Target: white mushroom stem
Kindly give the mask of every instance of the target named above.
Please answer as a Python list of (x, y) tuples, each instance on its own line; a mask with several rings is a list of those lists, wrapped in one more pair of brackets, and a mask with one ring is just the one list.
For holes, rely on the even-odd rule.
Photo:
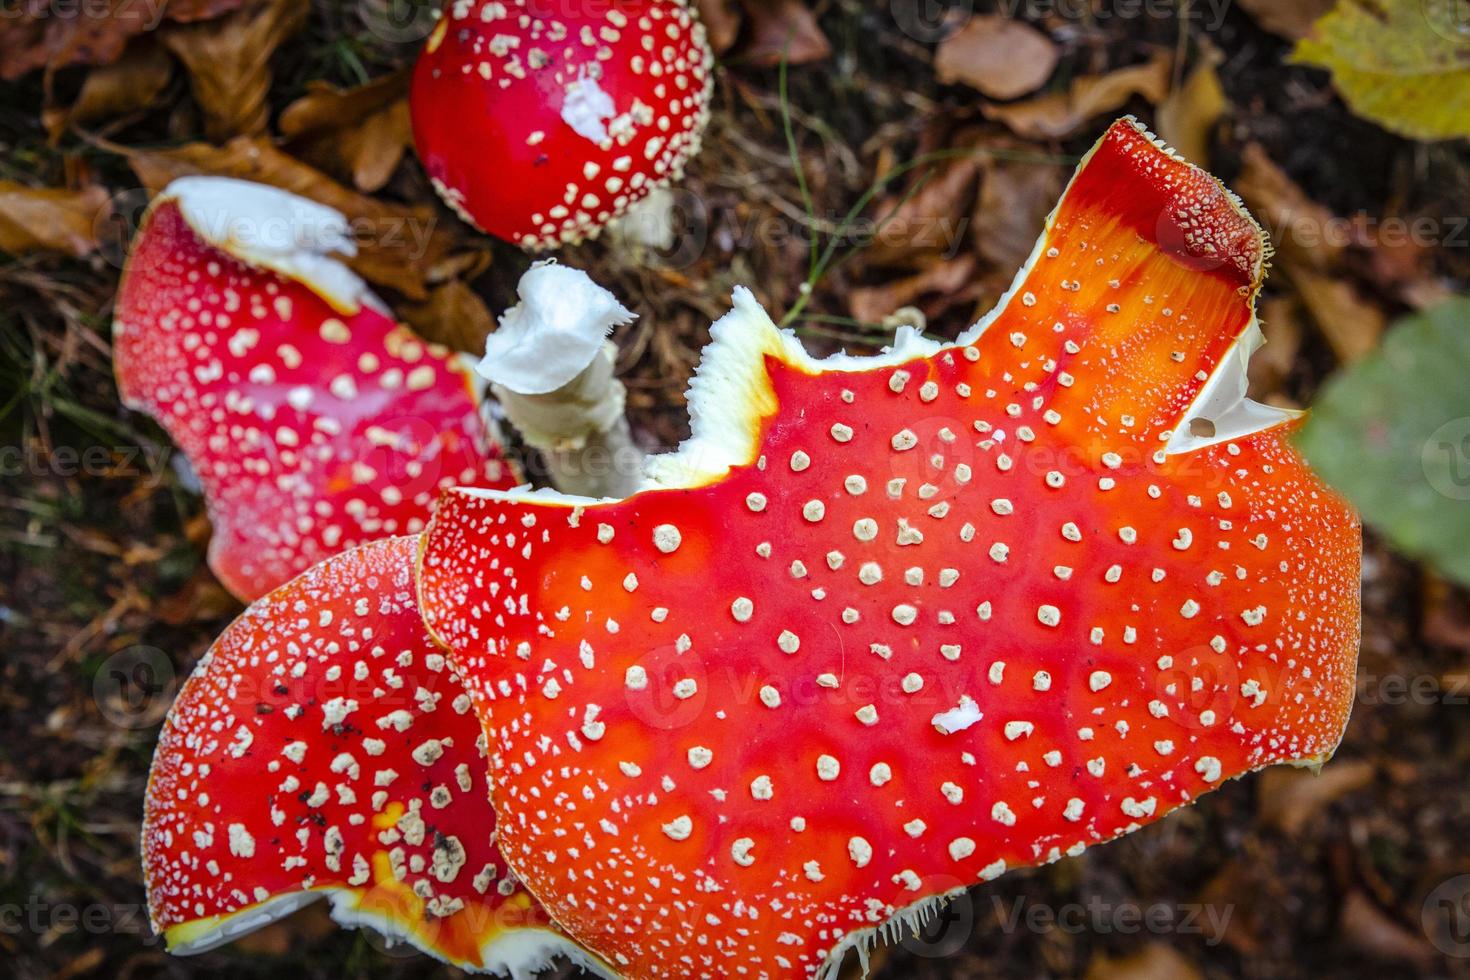
[(614, 376), (616, 348), (606, 339), (614, 327), (631, 322), (635, 316), (582, 271), (546, 262), (531, 267), (517, 287), (521, 302), (501, 316), (499, 329), (489, 338), (478, 371), (491, 382), (495, 397), (527, 443), (544, 454), (555, 486), (565, 493), (590, 497), (622, 497), (634, 492), (642, 478), (644, 454), (634, 445), (624, 413), (625, 388)]

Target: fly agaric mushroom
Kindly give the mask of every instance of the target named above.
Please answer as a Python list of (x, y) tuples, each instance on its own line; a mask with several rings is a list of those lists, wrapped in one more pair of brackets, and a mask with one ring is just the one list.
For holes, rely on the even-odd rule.
[(198, 954), (245, 935), (322, 898), (330, 898), (333, 918), (346, 926), (368, 926), (460, 967), (529, 976), (560, 954), (603, 974), (600, 964), (573, 945), (507, 871), (495, 845), (495, 821), (487, 796), (480, 731), (467, 695), (426, 633), (414, 599), (413, 567), (418, 537), (383, 539), (330, 559), (253, 604), (215, 643), (181, 691), (164, 726), (150, 772), (142, 842), (151, 920), (174, 954)]
[(592, 237), (655, 190), (681, 177), (684, 164), (697, 153), (709, 113), (713, 58), (703, 27), (688, 0), (629, 0), (617, 3), (547, 5), (530, 0), (469, 0), (447, 5), (415, 67), (410, 102), (416, 147), (440, 196), (466, 220), (490, 234), (531, 249), (546, 249)]
[(606, 339), (613, 328), (631, 322), (635, 316), (584, 272), (549, 261), (535, 264), (521, 279), (518, 289), (521, 302), (501, 316), (498, 330), (487, 339), (486, 353), (477, 370), (490, 381), (498, 403), (527, 443), (541, 451), (548, 462), (554, 485), (566, 493), (594, 497), (623, 496), (634, 491), (640, 483), (644, 454), (634, 445), (624, 411), (626, 390), (614, 374), (617, 348)]
[(1235, 198), (1207, 174), (1177, 159), (1130, 118), (1113, 126), (1080, 166), (1032, 258), (997, 311), (948, 346), (905, 333), (885, 356), (815, 361), (742, 290), (705, 353), (690, 392), (693, 437), (672, 455), (650, 460), (648, 489), (622, 501), (593, 504), (544, 494), (451, 490), (426, 532), (418, 582), (426, 620), (465, 677), (490, 739), (492, 792), (507, 862), (568, 932), (631, 978), (833, 977), (846, 951), (924, 915), (964, 886), (1062, 857), (1141, 827), (1237, 776), (1273, 763), (1321, 764), (1337, 747), (1351, 707), (1358, 636), (1360, 527), (1350, 509), (1315, 479), (1288, 442), (1295, 416), (1243, 401), (1244, 361), (1257, 339), (1253, 306), (1263, 275), (1266, 240)]
[(396, 324), (364, 283), (333, 255), (354, 253), (344, 216), (321, 205), (263, 185), (218, 178), (183, 178), (172, 183), (150, 207), (132, 247), (115, 311), (115, 369), (123, 401), (157, 419), (189, 458), (203, 488), (214, 530), (208, 558), (224, 585), (243, 600), (256, 598), (331, 554), (379, 537), (421, 531), (438, 492), (450, 484), (511, 487), (517, 482), (479, 414), (478, 392), (455, 355)]

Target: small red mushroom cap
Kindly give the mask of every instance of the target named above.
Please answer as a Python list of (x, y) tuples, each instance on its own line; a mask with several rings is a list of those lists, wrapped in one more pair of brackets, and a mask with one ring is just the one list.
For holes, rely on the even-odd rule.
[(959, 888), (1080, 851), (1143, 826), (1241, 774), (1276, 762), (1321, 763), (1338, 745), (1351, 708), (1358, 637), (1360, 526), (1348, 507), (1315, 479), (1287, 440), (1296, 418), (1242, 399), (1265, 253), (1261, 231), (1224, 187), (1125, 120), (1112, 127), (1079, 168), (1030, 262), (996, 312), (947, 346), (906, 335), (883, 357), (813, 360), (741, 290), (733, 314), (716, 325), (690, 393), (693, 438), (650, 468), (649, 488), (625, 500), (593, 503), (540, 494), (451, 491), (425, 535), (419, 582), (426, 620), (465, 677), (490, 739), (492, 789), (507, 861), (566, 930), (632, 978), (832, 977), (846, 949), (872, 942), (887, 923), (920, 917)]
[(133, 243), (115, 310), (115, 371), (124, 403), (157, 419), (187, 456), (204, 490), (214, 528), (209, 563), (226, 587), (244, 600), (254, 599), (332, 554), (379, 537), (421, 531), (442, 487), (458, 484), (508, 488), (517, 482), (480, 416), (477, 385), (452, 353), (395, 324), (365, 285), (335, 255), (353, 253), (344, 218), (335, 211), (271, 187), (219, 178), (187, 178), (176, 181), (153, 203)]
[(702, 25), (688, 0), (628, 0), (616, 3), (543, 3), (536, 0), (467, 0), (447, 5), (415, 68), (410, 107), (418, 152), (438, 191), (463, 217), (486, 232), (528, 248), (545, 249), (591, 237), (654, 190), (680, 178), (685, 164), (697, 152), (709, 114), (713, 58)]
[(468, 697), (425, 631), (414, 598), (413, 568), (418, 538), (385, 539), (332, 558), (253, 604), (214, 644), (182, 690), (164, 726), (149, 779), (142, 844), (151, 921), (175, 954), (201, 953), (262, 927), (317, 899), (330, 898), (333, 917), (346, 926), (369, 926), (459, 967), (528, 976), (563, 953), (600, 972), (598, 964), (568, 941), (512, 876), (495, 846), (495, 820), (488, 798), (480, 730)]

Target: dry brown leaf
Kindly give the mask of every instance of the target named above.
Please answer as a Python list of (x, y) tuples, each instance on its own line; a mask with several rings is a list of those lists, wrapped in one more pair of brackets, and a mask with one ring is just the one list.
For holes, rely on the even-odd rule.
[(985, 169), (971, 231), (976, 250), (993, 270), (1008, 282), (1015, 269), (1025, 264), (1061, 191), (1063, 174), (1060, 168), (1025, 163), (996, 160)]
[(1377, 959), (1412, 964), (1425, 971), (1436, 958), (1435, 952), (1422, 932), (1411, 931), (1387, 915), (1361, 890), (1355, 888), (1344, 898), (1339, 920), (1339, 929), (1344, 942), (1349, 947)]
[(454, 350), (478, 353), (483, 352), (486, 338), (495, 330), (495, 320), (484, 301), (463, 280), (453, 279), (432, 290), (425, 303), (400, 305), (399, 311), (401, 318), (428, 340), (442, 344)]
[(754, 64), (767, 67), (778, 65), (784, 57), (793, 66), (824, 60), (832, 54), (831, 45), (818, 24), (813, 13), (803, 0), (740, 0), (751, 22), (753, 36), (745, 55)]
[(268, 121), (267, 97), (272, 79), (270, 61), (280, 43), (305, 26), (309, 6), (297, 0), (253, 0), (228, 16), (207, 22), (169, 27), (159, 35), (162, 41), (189, 71), (192, 92), (204, 115), (206, 133), (211, 140), (223, 140), (236, 135), (254, 135), (264, 132)]
[(1057, 64), (1060, 53), (1045, 33), (1021, 21), (1001, 15), (973, 16), (963, 28), (939, 44), (934, 66), (941, 83), (963, 82), (992, 98), (1010, 100), (1032, 93), (1042, 86), (1051, 75)]
[(1286, 270), (1292, 285), (1301, 297), (1318, 329), (1341, 362), (1353, 362), (1375, 349), (1388, 325), (1388, 317), (1380, 306), (1366, 298), (1353, 282), (1306, 268), (1293, 267)]
[(1260, 145), (1251, 143), (1241, 151), (1242, 169), (1232, 186), (1263, 221), (1275, 245), (1277, 263), (1288, 265), (1303, 265), (1317, 269), (1331, 268), (1340, 258), (1347, 242), (1340, 236), (1328, 233), (1331, 228), (1344, 227), (1327, 208), (1312, 201), (1268, 156)]
[(40, 67), (54, 70), (73, 65), (105, 65), (120, 59), (130, 39), (157, 29), (166, 21), (186, 23), (210, 20), (238, 7), (246, 0), (173, 0), (145, 3), (134, 0), (93, 0), (89, 3), (58, 4), (50, 0), (23, 0), (12, 9), (9, 3), (0, 21), (0, 78), (10, 81)]
[(736, 0), (698, 0), (698, 8), (701, 20), (706, 27), (711, 47), (717, 55), (722, 55), (734, 45), (739, 35), (742, 19), (739, 7)]
[(853, 318), (870, 323), (881, 323), (885, 317), (902, 307), (912, 305), (923, 296), (936, 293), (947, 296), (958, 292), (974, 280), (976, 261), (973, 255), (965, 254), (953, 259), (935, 262), (918, 274), (878, 286), (853, 289), (849, 295), (849, 305)]
[(1314, 22), (1333, 7), (1334, 0), (1240, 0), (1240, 5), (1263, 29), (1283, 37), (1294, 40), (1300, 39), (1309, 33)]
[(1149, 942), (1139, 951), (1130, 955), (1115, 959), (1100, 955), (1092, 960), (1085, 975), (1085, 980), (1202, 980), (1203, 975), (1193, 962), (1172, 946), (1162, 942)]
[(1300, 303), (1292, 296), (1272, 295), (1262, 299), (1260, 306), (1259, 321), (1266, 343), (1249, 361), (1248, 372), (1250, 385), (1248, 394), (1257, 401), (1280, 396), (1283, 383), (1293, 369), (1301, 345), (1303, 330), (1301, 321), (1303, 314)]
[(1254, 143), (1242, 150), (1242, 170), (1234, 185), (1248, 205), (1262, 217), (1276, 248), (1276, 261), (1310, 313), (1311, 319), (1341, 361), (1352, 361), (1375, 349), (1387, 325), (1387, 315), (1379, 305), (1367, 299), (1349, 277), (1343, 258), (1350, 245), (1357, 244), (1358, 233), (1348, 222), (1337, 219), (1330, 210), (1310, 200), (1298, 186)]
[(989, 118), (999, 121), (1024, 138), (1042, 140), (1063, 138), (1073, 134), (1091, 119), (1101, 114), (1114, 112), (1137, 95), (1156, 105), (1167, 95), (1170, 87), (1172, 58), (1167, 52), (1158, 52), (1150, 61), (1097, 76), (1086, 76), (1073, 81), (1067, 92), (1051, 93), (1022, 102), (1008, 105), (982, 104), (982, 111)]
[(1211, 135), (1230, 105), (1215, 69), (1224, 59), (1216, 48), (1206, 47), (1200, 61), (1190, 73), (1183, 84), (1173, 91), (1160, 103), (1156, 115), (1158, 134), (1187, 160), (1202, 167), (1209, 167)]
[(94, 68), (89, 71), (77, 96), (70, 107), (49, 107), (43, 111), (42, 117), (53, 142), (71, 125), (84, 125), (97, 121), (110, 120), (151, 105), (166, 88), (173, 75), (173, 63), (164, 50), (148, 39), (130, 46), (121, 59), (114, 63)]
[(1375, 776), (1375, 767), (1370, 761), (1349, 759), (1328, 763), (1318, 775), (1308, 770), (1282, 766), (1271, 767), (1258, 776), (1258, 805), (1260, 820), (1294, 837), (1325, 808), (1338, 799), (1371, 784)]
[(388, 182), (413, 140), (407, 100), (410, 72), (405, 68), (353, 89), (340, 89), (320, 81), (308, 83), (308, 92), (285, 109), (278, 123), (290, 152), (365, 192), (378, 191)]
[(367, 280), (396, 290), (413, 300), (426, 301), (430, 284), (445, 280), (453, 274), (449, 267), (458, 260), (450, 254), (458, 244), (450, 225), (442, 222), (432, 207), (389, 204), (348, 189), (321, 172), (285, 154), (267, 140), (238, 137), (219, 147), (199, 142), (170, 150), (148, 151), (118, 147), (149, 192), (155, 194), (177, 177), (201, 174), (232, 177), (269, 184), (318, 201), (344, 213), (356, 235), (361, 253), (349, 264)]
[(91, 186), (79, 191), (56, 188), (36, 188), (0, 179), (0, 251), (14, 255), (51, 251), (80, 256), (90, 253), (97, 247), (97, 228), (109, 210), (109, 194), (101, 186)]
[(966, 233), (965, 216), (970, 210), (982, 164), (980, 157), (962, 157), (936, 163), (933, 169), (914, 176), (924, 182), (906, 201), (902, 197), (890, 198), (873, 211), (883, 223), (883, 230), (864, 254), (864, 263), (877, 266), (896, 265), (913, 266), (936, 254), (952, 254)]

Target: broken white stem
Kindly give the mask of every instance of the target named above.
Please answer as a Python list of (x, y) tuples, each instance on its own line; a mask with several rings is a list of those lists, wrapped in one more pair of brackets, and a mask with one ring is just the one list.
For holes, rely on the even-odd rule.
[(631, 322), (634, 316), (582, 271), (546, 262), (531, 267), (517, 287), (521, 302), (501, 316), (499, 329), (487, 340), (486, 353), (477, 370), (491, 382), (495, 397), (527, 443), (545, 455), (553, 483), (563, 492), (586, 497), (623, 497), (633, 492), (642, 480), (644, 453), (634, 445), (624, 413), (625, 388), (615, 376), (616, 348), (606, 339), (614, 327)]

